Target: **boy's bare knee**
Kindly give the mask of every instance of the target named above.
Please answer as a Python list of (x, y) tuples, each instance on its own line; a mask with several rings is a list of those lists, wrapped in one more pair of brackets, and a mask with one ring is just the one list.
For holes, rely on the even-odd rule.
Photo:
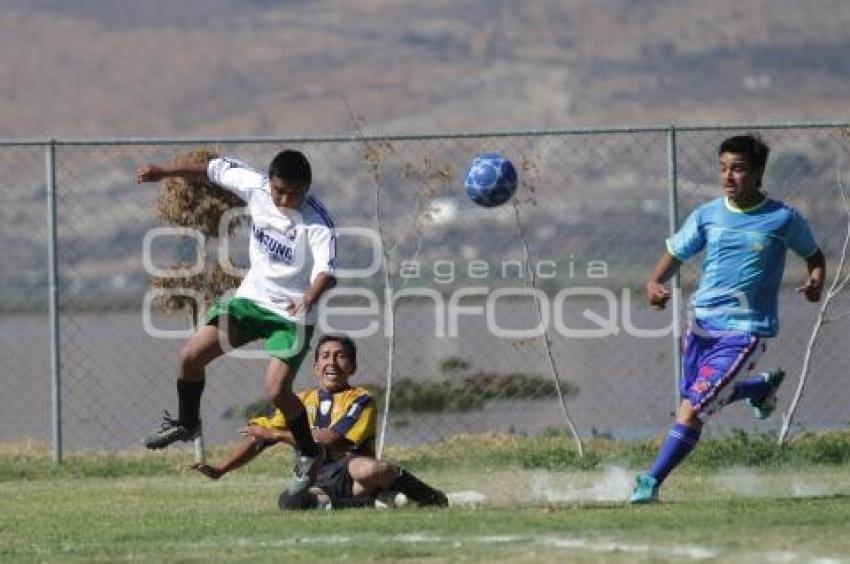
[(677, 412), (676, 421), (679, 423), (695, 429), (701, 429), (703, 425), (703, 421), (700, 418), (700, 413), (696, 408), (691, 405), (689, 401), (685, 400), (681, 403)]
[(192, 379), (191, 375), (196, 372), (202, 370), (206, 364), (203, 360), (203, 356), (199, 348), (190, 342), (183, 347), (180, 352), (179, 359), (181, 375), (186, 379)]
[(348, 471), (354, 480), (359, 481), (364, 480), (369, 478), (373, 472), (375, 460), (361, 457), (355, 457), (350, 460), (348, 464)]
[(293, 381), (295, 376), (289, 365), (279, 359), (273, 358), (269, 363), (266, 374), (265, 385), (265, 390), (268, 398), (273, 400), (284, 398), (288, 396), (294, 395), (292, 388)]
[(203, 379), (205, 366), (223, 354), (224, 351), (219, 340), (218, 328), (210, 326), (205, 326), (181, 348), (179, 359), (181, 380), (196, 381)]
[(281, 390), (280, 382), (267, 379), (265, 383), (265, 391), (268, 399), (273, 399), (277, 398), (280, 394)]
[(388, 487), (395, 479), (398, 473), (397, 467), (386, 462), (370, 458), (358, 457), (351, 460), (348, 467), (349, 473), (355, 481), (359, 482), (369, 489)]

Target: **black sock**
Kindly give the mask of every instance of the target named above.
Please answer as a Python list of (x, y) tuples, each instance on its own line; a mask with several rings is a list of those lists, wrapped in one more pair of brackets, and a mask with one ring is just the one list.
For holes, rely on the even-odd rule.
[(287, 418), (286, 422), (296, 444), (297, 449), (302, 456), (314, 457), (318, 455), (319, 451), (318, 447), (312, 436), (309, 425), (306, 410), (302, 410), (298, 416), (291, 420)]
[(394, 491), (398, 491), (404, 494), (410, 499), (421, 505), (432, 505), (443, 506), (447, 505), (447, 500), (445, 495), (442, 491), (437, 490), (426, 484), (409, 472), (402, 468), (399, 468), (399, 474), (388, 489)]
[(370, 507), (375, 507), (375, 498), (367, 496), (365, 497), (343, 497), (331, 498), (331, 505), (333, 509), (357, 508)]
[(205, 381), (193, 382), (177, 379), (177, 385), (179, 410), (178, 413), (178, 419), (181, 425), (190, 429), (196, 427), (199, 422), (200, 403), (205, 383)]

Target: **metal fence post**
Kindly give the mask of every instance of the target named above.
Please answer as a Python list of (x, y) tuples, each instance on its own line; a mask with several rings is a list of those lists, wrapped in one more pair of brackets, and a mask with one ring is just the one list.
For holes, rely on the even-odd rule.
[(52, 436), (53, 458), (54, 465), (60, 465), (62, 461), (62, 439), (60, 354), (57, 251), (58, 240), (56, 190), (55, 152), (56, 148), (56, 140), (50, 140), (46, 146), (46, 179), (47, 213), (48, 277), (47, 283), (48, 295), (50, 342), (51, 403), (52, 419)]
[[(674, 377), (673, 388), (673, 414), (678, 409), (679, 399), (679, 384), (681, 380), (682, 370), (681, 358), (682, 354), (681, 345), (681, 275), (677, 272), (671, 280), (671, 301), (670, 312), (673, 317), (673, 373)], [(677, 163), (676, 156), (677, 150), (675, 125), (671, 125), (667, 132), (667, 162), (668, 184), (668, 210), (669, 232), (671, 236), (677, 231), (678, 227)]]

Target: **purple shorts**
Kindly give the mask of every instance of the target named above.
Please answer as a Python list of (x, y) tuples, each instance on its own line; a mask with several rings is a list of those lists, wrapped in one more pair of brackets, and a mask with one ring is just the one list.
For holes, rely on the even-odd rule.
[(765, 339), (753, 334), (725, 332), (721, 333), (713, 333), (691, 326), (685, 336), (683, 360), (683, 376), (680, 386), (681, 397), (688, 400), (701, 416), (711, 415), (728, 402), (733, 390), (732, 382), (737, 378), (747, 377), (766, 350)]

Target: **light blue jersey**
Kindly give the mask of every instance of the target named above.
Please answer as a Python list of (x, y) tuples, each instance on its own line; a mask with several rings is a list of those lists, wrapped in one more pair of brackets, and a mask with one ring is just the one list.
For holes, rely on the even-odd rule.
[(666, 241), (668, 252), (682, 262), (706, 249), (699, 286), (692, 300), (693, 313), (700, 326), (710, 330), (745, 332), (771, 338), (777, 334), (779, 325), (777, 309), (778, 293), (784, 269), (786, 250), (790, 248), (804, 259), (812, 256), (818, 249), (809, 225), (797, 211), (779, 201), (768, 199), (753, 207), (743, 210), (737, 208), (725, 198), (718, 198), (699, 207), (691, 214), (678, 232)]

